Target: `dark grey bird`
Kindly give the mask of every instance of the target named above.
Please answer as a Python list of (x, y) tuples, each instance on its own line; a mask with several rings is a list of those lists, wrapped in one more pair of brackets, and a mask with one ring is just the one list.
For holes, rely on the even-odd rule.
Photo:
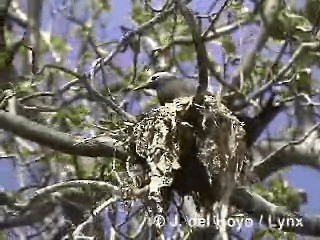
[(168, 72), (157, 72), (150, 77), (146, 84), (143, 85), (134, 89), (135, 90), (147, 89), (151, 89), (156, 90), (158, 99), (160, 104), (163, 105), (166, 103), (171, 102), (176, 98), (196, 95), (197, 89), (197, 84), (195, 81), (182, 79)]

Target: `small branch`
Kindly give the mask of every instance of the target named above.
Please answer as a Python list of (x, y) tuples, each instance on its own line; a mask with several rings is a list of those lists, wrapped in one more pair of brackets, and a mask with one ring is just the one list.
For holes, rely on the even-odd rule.
[(68, 74), (79, 79), (80, 77), (81, 79), (81, 75), (65, 67), (53, 64), (46, 64), (35, 74), (39, 75), (37, 74), (41, 74), (45, 71), (44, 70), (48, 68), (49, 69), (56, 69)]
[(267, 83), (260, 88), (256, 93), (252, 94), (253, 95), (249, 98), (253, 99), (259, 96), (263, 93), (267, 91), (274, 84), (281, 80), (287, 73), (290, 69), (294, 63), (303, 52), (308, 49), (316, 49), (320, 47), (320, 43), (318, 42), (304, 42), (306, 43), (302, 43), (299, 47), (293, 54), (291, 58), (286, 65), (282, 67), (277, 75)]
[(109, 107), (121, 116), (127, 120), (134, 123), (137, 121), (135, 117), (131, 115), (118, 106), (113, 100), (106, 98), (100, 93), (91, 85), (89, 84), (87, 76), (82, 76), (84, 77), (81, 77), (82, 82), (88, 92), (89, 96), (98, 101), (103, 103)]
[(110, 191), (111, 195), (119, 192), (119, 188), (109, 183), (101, 181), (87, 180), (70, 180), (72, 181), (68, 181), (55, 184), (42, 188), (34, 192), (34, 197), (41, 197), (42, 195), (46, 195), (55, 192), (68, 188), (84, 188), (96, 191), (100, 190), (101, 191)]
[(219, 18), (222, 13), (227, 6), (229, 2), (229, 0), (225, 0), (218, 12), (213, 14), (213, 17), (212, 17), (209, 25), (205, 31), (203, 32), (202, 37), (202, 38), (206, 38), (208, 35), (210, 31), (211, 31), (215, 32), (214, 27), (214, 25)]
[(271, 69), (279, 64), (280, 61), (282, 57), (285, 53), (285, 51), (288, 45), (289, 45), (289, 41), (288, 39), (286, 40), (285, 41), (281, 47), (281, 48), (275, 59), (275, 60), (272, 65), (271, 68)]
[[(255, 100), (257, 98), (261, 96), (272, 87), (273, 84), (276, 84), (272, 82), (275, 80), (270, 80), (269, 82), (250, 95), (243, 104), (239, 105), (238, 108), (241, 109), (245, 107), (251, 102)], [(290, 77), (291, 78), (283, 81), (282, 80), (283, 85), (285, 83), (289, 83), (295, 79), (296, 75), (294, 73), (294, 75)], [(278, 82), (277, 84), (279, 84)]]
[[(208, 36), (204, 38), (203, 39), (204, 42), (211, 41), (220, 37), (224, 35), (229, 34), (239, 29), (240, 26), (246, 25), (250, 23), (250, 24), (253, 23), (248, 21), (248, 20), (239, 20), (239, 21), (232, 23), (232, 24), (221, 27), (215, 30), (215, 32), (211, 34), (208, 34)], [(186, 36), (175, 36), (173, 42), (171, 43), (166, 47), (170, 47), (172, 45), (189, 45), (193, 44), (193, 40), (192, 37)]]
[(231, 90), (236, 93), (238, 93), (240, 94), (237, 89), (232, 86), (232, 85), (225, 81), (223, 79), (220, 75), (220, 74), (215, 68), (215, 64), (207, 55), (208, 68), (210, 73), (214, 78), (215, 76), (216, 81), (220, 83), (223, 87), (229, 90)]
[[(319, 128), (320, 124), (320, 123), (317, 123), (307, 132), (305, 134), (302, 138), (298, 139), (299, 140), (290, 141), (286, 144), (282, 146), (273, 152), (271, 153), (261, 161), (258, 164), (258, 165), (265, 164), (276, 155), (280, 152), (282, 151), (289, 146), (296, 145), (300, 144), (306, 140), (311, 134), (312, 133)], [(256, 167), (255, 165), (254, 167)]]
[(173, 11), (175, 9), (169, 6), (164, 10), (153, 18), (147, 22), (139, 26), (136, 30), (132, 31), (129, 32), (124, 35), (120, 41), (120, 43), (116, 46), (114, 50), (110, 52), (110, 53), (107, 57), (102, 60), (100, 64), (98, 64), (94, 70), (94, 74), (97, 73), (102, 66), (108, 64), (116, 55), (118, 53), (126, 46), (130, 43), (130, 39), (134, 37), (134, 36), (141, 35), (150, 29), (151, 29), (157, 24), (165, 20)]
[(112, 197), (96, 208), (87, 220), (77, 226), (72, 235), (74, 239), (81, 239), (87, 236), (83, 236), (83, 233), (88, 225), (93, 224), (94, 224), (94, 218), (100, 214), (103, 210), (112, 204), (118, 201), (118, 198), (116, 197)]
[(318, 102), (313, 101), (310, 96), (309, 94), (304, 93), (301, 93), (297, 94), (297, 98), (299, 96), (303, 98), (304, 99), (306, 103), (302, 105), (304, 105), (316, 107), (320, 106), (320, 103)]
[[(300, 45), (298, 49), (294, 52), (291, 58), (286, 65), (282, 67), (277, 75), (272, 79), (264, 85), (260, 87), (257, 91), (253, 92), (248, 98), (239, 105), (236, 106), (236, 110), (239, 110), (245, 107), (253, 100), (257, 98), (263, 94), (271, 88), (274, 84), (278, 84), (286, 75), (294, 63), (302, 53), (308, 49), (316, 50), (316, 49), (320, 47), (320, 43), (318, 42), (305, 42)], [(282, 82), (283, 83), (292, 81), (295, 77), (295, 73), (294, 75), (290, 77), (291, 78), (287, 80)]]
[(259, 35), (252, 50), (245, 55), (242, 62), (235, 72), (235, 73), (232, 78), (232, 86), (236, 88), (240, 88), (242, 84), (241, 81), (241, 75), (243, 75), (243, 79), (247, 79), (247, 78), (251, 73), (253, 70), (255, 65), (256, 55), (261, 51), (268, 39), (268, 33), (267, 29), (263, 26)]
[(19, 98), (18, 99), (20, 103), (22, 103), (34, 98), (42, 97), (46, 97), (48, 96), (50, 97), (55, 96), (55, 93), (51, 92), (35, 92), (37, 93), (30, 94), (30, 95)]
[(237, 88), (242, 88), (242, 80), (245, 81), (252, 72), (256, 63), (256, 58), (257, 54), (261, 51), (267, 42), (269, 37), (269, 33), (270, 27), (273, 24), (279, 13), (280, 6), (280, 2), (275, 0), (265, 0), (262, 9), (262, 27), (259, 36), (258, 36), (253, 48), (247, 55), (245, 55), (242, 62), (235, 72), (232, 78), (232, 85)]
[(313, 93), (307, 94), (302, 92), (298, 93), (293, 96), (285, 97), (287, 98), (280, 99), (275, 103), (279, 105), (282, 104), (284, 104), (288, 102), (291, 102), (298, 99), (305, 102), (305, 103), (300, 104), (303, 105), (318, 107), (320, 106), (320, 103), (312, 100), (312, 97), (319, 95), (320, 94), (318, 91)]
[[(127, 120), (131, 122), (136, 122), (136, 121), (135, 117), (126, 112), (118, 106), (115, 102), (110, 99), (105, 98), (103, 95), (96, 90), (88, 83), (86, 75), (82, 76), (79, 74), (65, 67), (52, 64), (47, 64), (42, 67), (42, 69), (36, 74), (42, 74), (44, 70), (48, 68), (57, 69), (61, 71), (71, 75), (81, 80), (88, 92), (91, 97), (96, 100), (104, 103), (116, 112)], [(97, 65), (100, 65), (100, 60), (93, 62), (92, 73), (88, 75), (93, 77), (95, 69), (96, 69)], [(63, 87), (63, 91), (66, 91), (66, 89), (69, 89), (69, 85)], [(75, 83), (78, 83), (77, 79)]]

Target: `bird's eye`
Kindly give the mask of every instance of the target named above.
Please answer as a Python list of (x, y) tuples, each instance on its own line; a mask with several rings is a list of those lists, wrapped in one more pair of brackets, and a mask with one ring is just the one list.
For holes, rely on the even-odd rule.
[(154, 80), (158, 79), (159, 76), (152, 76), (151, 79), (152, 81), (156, 81)]

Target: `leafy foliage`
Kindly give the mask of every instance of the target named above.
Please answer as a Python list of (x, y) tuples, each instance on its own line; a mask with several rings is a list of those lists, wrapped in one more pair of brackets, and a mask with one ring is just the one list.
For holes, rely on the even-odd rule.
[(301, 196), (297, 190), (291, 186), (289, 184), (285, 179), (279, 175), (278, 177), (273, 178), (268, 182), (266, 186), (262, 183), (257, 184), (254, 188), (254, 189), (257, 193), (265, 198), (271, 202), (275, 203), (279, 205), (285, 206), (291, 210), (295, 211), (299, 211), (302, 200)]

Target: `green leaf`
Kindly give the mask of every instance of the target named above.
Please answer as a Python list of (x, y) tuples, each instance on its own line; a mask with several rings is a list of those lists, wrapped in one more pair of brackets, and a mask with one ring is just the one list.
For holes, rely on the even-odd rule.
[(270, 36), (271, 36), (275, 39), (279, 39), (279, 40), (288, 38), (286, 37), (288, 36), (292, 36), (302, 41), (305, 41), (311, 38), (312, 26), (308, 19), (303, 16), (296, 13), (291, 12), (286, 9), (282, 9), (284, 10), (281, 10), (276, 18), (273, 23), (268, 27)]
[(268, 186), (266, 186), (262, 184), (255, 185), (253, 188), (256, 193), (265, 198), (265, 199), (278, 205), (282, 205), (287, 207), (287, 208), (291, 210), (298, 211), (302, 202), (301, 196), (297, 190), (290, 186), (286, 180), (285, 180), (280, 176), (277, 177), (272, 179), (271, 179), (267, 185)]
[(93, 60), (95, 56), (94, 53), (95, 52), (90, 51), (86, 51), (82, 56), (83, 59), (86, 60)]
[(306, 2), (305, 11), (305, 15), (306, 17), (310, 22), (313, 25), (320, 24), (316, 22), (319, 20), (320, 12), (320, 0), (307, 0)]
[(221, 38), (220, 39), (221, 43), (223, 47), (229, 55), (230, 54), (234, 54), (236, 53), (236, 49), (233, 39), (232, 41), (232, 37), (229, 35), (227, 35)]
[(137, 1), (133, 1), (133, 4), (132, 19), (135, 21), (139, 24), (145, 23), (146, 22), (152, 18), (152, 14), (150, 12), (146, 11), (144, 11), (141, 4)]
[(62, 53), (66, 53), (72, 49), (66, 42), (64, 42), (62, 38), (57, 36), (53, 36), (51, 39), (51, 43), (54, 48)]
[(109, 0), (100, 0), (99, 3), (100, 4), (99, 7), (106, 11), (110, 11), (111, 7)]
[(7, 52), (0, 52), (0, 70), (4, 69), (5, 68), (6, 68), (7, 63), (6, 65)]
[(55, 119), (55, 120), (59, 121), (63, 121), (68, 124), (69, 128), (71, 126), (69, 125), (78, 126), (82, 126), (82, 127), (86, 126), (87, 122), (85, 121), (84, 120), (85, 116), (87, 116), (90, 112), (90, 110), (85, 106), (81, 105), (81, 106), (74, 107), (70, 109), (63, 109), (56, 114)]
[(297, 92), (301, 92), (310, 93), (312, 88), (312, 86), (314, 82), (313, 78), (311, 76), (311, 69), (307, 68), (306, 68), (302, 70), (297, 74), (297, 76), (295, 80), (295, 89)]
[(300, 15), (286, 11), (284, 11), (283, 14), (283, 25), (287, 28), (283, 30), (285, 30), (287, 34), (292, 35), (298, 39), (302, 41), (305, 41), (310, 39), (313, 27), (309, 21), (308, 20), (308, 19)]
[(194, 59), (194, 51), (191, 50), (192, 48), (185, 46), (181, 46), (181, 49), (177, 55), (177, 57), (179, 60), (180, 61), (190, 61)]
[(269, 235), (270, 235), (268, 229), (268, 228), (264, 229), (263, 229), (259, 231), (256, 231), (253, 236), (253, 239), (256, 240), (260, 240)]

